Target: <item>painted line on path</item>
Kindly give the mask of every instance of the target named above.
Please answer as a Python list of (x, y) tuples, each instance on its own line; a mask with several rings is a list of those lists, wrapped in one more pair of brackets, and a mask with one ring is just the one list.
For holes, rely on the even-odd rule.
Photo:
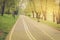
[[(29, 30), (27, 25), (25, 21), (24, 20), (23, 18), (23, 22), (25, 30), (27, 35), (30, 39), (31, 40), (36, 40), (33, 36)], [(24, 17), (24, 16), (23, 15), (23, 17)]]
[(9, 35), (9, 39), (7, 40), (12, 40), (12, 36), (15, 29), (17, 23), (18, 23), (20, 16), (19, 16), (18, 20), (17, 20), (12, 29)]

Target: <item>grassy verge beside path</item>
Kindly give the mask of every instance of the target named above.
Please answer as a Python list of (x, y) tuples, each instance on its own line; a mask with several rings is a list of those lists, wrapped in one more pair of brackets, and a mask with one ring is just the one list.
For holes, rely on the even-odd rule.
[(0, 40), (4, 40), (7, 35), (13, 26), (17, 19), (17, 15), (16, 18), (12, 18), (14, 17), (11, 15), (4, 14), (4, 16), (0, 16)]
[[(41, 20), (39, 20), (40, 22), (48, 25), (60, 31), (60, 24), (55, 23), (53, 22)], [(31, 18), (36, 21), (38, 20), (35, 18)]]

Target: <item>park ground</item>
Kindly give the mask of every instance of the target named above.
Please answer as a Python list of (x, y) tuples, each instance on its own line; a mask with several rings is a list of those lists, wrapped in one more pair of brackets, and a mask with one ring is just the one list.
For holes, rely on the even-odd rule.
[[(8, 33), (10, 33), (11, 29), (12, 29), (17, 20), (17, 17), (20, 21), (19, 21), (19, 24), (20, 22), (23, 22), (20, 15), (20, 18), (18, 18), (17, 15), (15, 19), (12, 15), (4, 14), (4, 16), (0, 16), (0, 40), (4, 40), (8, 34)], [(29, 18), (30, 18), (40, 24), (42, 23), (49, 26), (49, 27), (52, 27), (52, 28), (57, 30), (60, 31), (60, 24), (53, 23), (48, 21), (42, 21), (41, 19), (40, 22), (37, 22), (37, 19), (36, 18), (31, 18), (30, 16)], [(32, 24), (32, 23), (28, 23), (28, 24)], [(18, 26), (22, 26), (22, 24)], [(26, 18), (23, 18), (27, 20)], [(30, 21), (30, 19), (28, 21)], [(17, 27), (16, 25), (15, 27)], [(18, 29), (19, 27), (17, 28)], [(21, 31), (21, 30), (18, 30)], [(27, 17), (28, 17), (28, 16)], [(21, 19), (21, 20), (20, 19)], [(26, 21), (25, 21), (26, 22)], [(37, 25), (36, 25), (37, 26)], [(14, 29), (15, 30), (15, 29)], [(23, 30), (23, 29), (22, 30)], [(35, 29), (34, 29), (35, 30)], [(25, 35), (26, 36), (26, 35)], [(23, 37), (23, 36), (22, 37)]]
[(60, 40), (60, 31), (55, 29), (55, 28), (52, 27), (46, 24), (42, 23), (38, 23), (37, 21), (33, 20), (27, 16), (21, 15), (20, 15), (18, 19), (10, 32), (7, 37), (6, 40)]
[(4, 16), (0, 16), (0, 40), (4, 40), (5, 39), (7, 35), (10, 31), (12, 27), (16, 21), (17, 19), (17, 15), (16, 18), (12, 18), (14, 17), (12, 15), (4, 14)]

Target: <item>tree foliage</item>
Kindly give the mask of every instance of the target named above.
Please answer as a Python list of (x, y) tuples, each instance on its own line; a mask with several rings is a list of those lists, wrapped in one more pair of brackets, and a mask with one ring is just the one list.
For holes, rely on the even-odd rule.
[(19, 6), (19, 4), (20, 0), (0, 0), (0, 12), (3, 17), (4, 12), (5, 13), (7, 13), (15, 11)]
[[(57, 23), (60, 24), (60, 2), (59, 4), (60, 0), (56, 3), (57, 0), (29, 0), (28, 6), (25, 8), (29, 11), (32, 12), (33, 17), (33, 19), (35, 14), (36, 18), (42, 18), (44, 20), (47, 20), (48, 17), (47, 16), (52, 13), (51, 20), (52, 18), (52, 21)], [(29, 5), (30, 5), (30, 6), (29, 7)], [(42, 17), (41, 16), (42, 14)]]

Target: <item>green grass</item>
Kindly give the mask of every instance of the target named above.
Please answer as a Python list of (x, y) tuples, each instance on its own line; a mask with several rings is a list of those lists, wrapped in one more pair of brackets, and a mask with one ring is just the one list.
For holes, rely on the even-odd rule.
[[(40, 20), (40, 22), (48, 25), (58, 30), (60, 30), (60, 24), (58, 24), (54, 22), (48, 21)], [(37, 19), (36, 18), (32, 18), (32, 19), (37, 21)]]
[(60, 24), (54, 23), (56, 22), (46, 21), (40, 20), (41, 22), (46, 24), (58, 30), (60, 30)]
[(4, 14), (4, 16), (0, 16), (0, 40), (4, 40), (7, 35), (13, 26), (17, 19), (17, 15), (16, 18), (12, 18), (14, 17), (11, 15)]

